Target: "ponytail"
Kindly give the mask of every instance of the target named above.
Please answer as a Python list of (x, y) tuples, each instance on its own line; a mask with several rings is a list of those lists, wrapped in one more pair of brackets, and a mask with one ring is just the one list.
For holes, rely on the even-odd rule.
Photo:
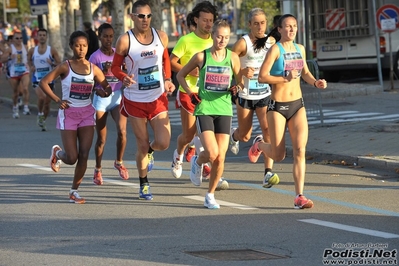
[(258, 52), (266, 46), (266, 43), (269, 37), (270, 36), (274, 37), (276, 40), (277, 43), (281, 38), (281, 37), (278, 31), (277, 27), (276, 27), (272, 29), (265, 37), (256, 39), (253, 45), (255, 53), (256, 52)]

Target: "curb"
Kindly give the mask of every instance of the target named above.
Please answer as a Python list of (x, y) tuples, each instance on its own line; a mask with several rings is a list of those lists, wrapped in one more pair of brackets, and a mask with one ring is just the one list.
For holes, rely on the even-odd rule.
[[(345, 160), (346, 165), (361, 166), (369, 168), (375, 168), (392, 172), (395, 172), (399, 170), (399, 161), (385, 158), (382, 159), (373, 157), (358, 156), (342, 155), (338, 154), (322, 153), (314, 151), (306, 151), (306, 157), (315, 157), (311, 160), (316, 161), (325, 160), (330, 162), (335, 161), (341, 162)], [(293, 152), (292, 146), (286, 147), (286, 153), (291, 155)]]

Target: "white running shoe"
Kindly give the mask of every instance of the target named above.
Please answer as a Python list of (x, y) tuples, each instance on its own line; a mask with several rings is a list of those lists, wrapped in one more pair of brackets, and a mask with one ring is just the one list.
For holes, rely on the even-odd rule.
[(26, 104), (23, 109), (23, 114), (26, 115), (30, 115), (31, 113), (29, 108)]
[(191, 160), (191, 164), (190, 179), (192, 183), (196, 186), (200, 186), (202, 182), (202, 164), (200, 167), (197, 163), (198, 155), (194, 155)]
[(13, 118), (15, 119), (19, 118), (19, 111), (18, 107), (13, 107)]
[(216, 188), (217, 191), (224, 190), (225, 190), (229, 189), (229, 185), (227, 181), (222, 177), (221, 177)]
[(233, 139), (233, 135), (236, 129), (237, 128), (231, 128), (230, 133), (230, 135), (229, 148), (232, 153), (236, 155), (239, 153), (239, 141), (234, 141)]
[(175, 178), (180, 178), (182, 174), (182, 164), (183, 164), (180, 159), (180, 157), (177, 153), (177, 150), (175, 150), (173, 155), (173, 159), (171, 167), (172, 176)]
[(205, 197), (204, 206), (205, 207), (209, 209), (219, 209), (220, 207), (220, 206), (216, 201), (214, 197), (214, 194), (209, 194), (208, 192)]

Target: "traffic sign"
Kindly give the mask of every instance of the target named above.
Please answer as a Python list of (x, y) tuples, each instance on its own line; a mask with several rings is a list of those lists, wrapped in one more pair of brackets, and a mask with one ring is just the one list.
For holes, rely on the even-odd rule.
[(49, 11), (48, 6), (48, 0), (30, 0), (31, 12), (32, 15), (39, 15), (48, 14)]
[[(399, 26), (399, 7), (396, 5), (391, 4), (387, 4), (382, 6), (377, 10), (376, 15), (376, 20), (378, 28), (384, 30), (382, 31), (390, 32), (396, 30)], [(391, 24), (393, 23), (385, 23), (386, 21), (383, 20), (390, 20), (389, 22), (391, 22), (391, 18), (392, 19), (396, 20), (395, 21), (396, 28), (394, 29), (390, 26), (387, 28), (382, 28), (382, 25), (386, 26)]]

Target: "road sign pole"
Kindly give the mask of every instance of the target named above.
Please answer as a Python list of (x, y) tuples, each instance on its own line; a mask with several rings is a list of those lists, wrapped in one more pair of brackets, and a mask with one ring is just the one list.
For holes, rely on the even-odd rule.
[(392, 44), (391, 36), (391, 32), (389, 32), (389, 41), (390, 57), (390, 90), (394, 90), (394, 78), (393, 61)]
[(44, 28), (43, 19), (43, 15), (38, 15), (38, 24), (39, 28)]
[[(377, 61), (377, 65), (378, 77), (381, 88), (382, 90), (383, 88), (383, 84), (382, 69), (380, 56), (379, 39), (378, 32), (378, 28), (377, 23), (374, 23), (375, 27), (375, 35), (374, 33), (375, 39), (376, 49)], [(372, 3), (373, 7), (372, 9), (374, 13), (373, 16), (376, 20), (377, 22), (378, 20), (376, 14), (376, 5), (375, 0), (373, 0)]]

